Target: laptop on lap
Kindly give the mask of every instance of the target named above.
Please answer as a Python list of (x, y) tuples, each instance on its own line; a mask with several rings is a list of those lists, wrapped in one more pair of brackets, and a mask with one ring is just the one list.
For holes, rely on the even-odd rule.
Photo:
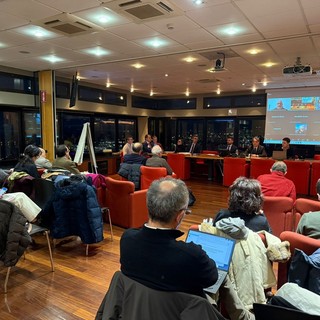
[(229, 270), (230, 265), (236, 241), (232, 239), (222, 237), (217, 235), (206, 233), (196, 230), (189, 230), (188, 234), (186, 238), (186, 242), (192, 242), (196, 244), (201, 245), (202, 248), (212, 260), (214, 260), (216, 264), (218, 272), (218, 279), (216, 283), (208, 288), (203, 289), (206, 291), (215, 294), (219, 289), (222, 283), (226, 277)]

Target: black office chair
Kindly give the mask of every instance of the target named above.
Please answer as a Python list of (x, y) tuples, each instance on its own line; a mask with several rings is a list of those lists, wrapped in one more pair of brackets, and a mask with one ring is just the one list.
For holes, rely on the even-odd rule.
[[(42, 209), (43, 209), (53, 194), (54, 190), (54, 183), (51, 181), (45, 179), (37, 178), (33, 180), (34, 198), (34, 202)], [(50, 259), (51, 265), (51, 270), (54, 271), (54, 265), (51, 246), (49, 236), (49, 229), (38, 225), (33, 224), (29, 224), (32, 226), (28, 230), (30, 236), (35, 235), (33, 234), (41, 233), (45, 235), (47, 241)]]
[(253, 304), (253, 308), (256, 320), (271, 320), (269, 319), (276, 320), (319, 320), (320, 316), (314, 315), (309, 314), (299, 310), (296, 310), (278, 306), (276, 306), (268, 304)]

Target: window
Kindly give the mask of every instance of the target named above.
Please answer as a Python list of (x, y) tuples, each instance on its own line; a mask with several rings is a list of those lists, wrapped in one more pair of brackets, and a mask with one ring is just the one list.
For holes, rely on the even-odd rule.
[(24, 129), (25, 133), (24, 132), (25, 142), (24, 140), (25, 146), (32, 144), (39, 146), (41, 145), (41, 123), (40, 114), (39, 112), (35, 112), (25, 111), (23, 114)]
[(119, 119), (118, 122), (118, 142), (119, 150), (121, 150), (126, 142), (126, 138), (131, 135), (134, 139), (134, 141), (137, 141), (137, 124), (136, 120), (130, 119)]
[(223, 148), (223, 145), (226, 145), (226, 140), (229, 135), (233, 136), (234, 134), (234, 123), (235, 121), (231, 119), (209, 119), (211, 120), (207, 120), (207, 134), (206, 132), (207, 145), (206, 149), (209, 150), (218, 150), (219, 148)]
[(95, 152), (103, 152), (107, 149), (112, 149), (112, 151), (116, 151), (116, 146), (115, 125), (116, 121), (114, 118), (100, 117), (95, 117), (94, 120), (94, 146)]
[(3, 91), (8, 91), (22, 93), (33, 94), (34, 92), (35, 82), (33, 77), (23, 76), (24, 75), (19, 75), (8, 73), (0, 72), (0, 90)]

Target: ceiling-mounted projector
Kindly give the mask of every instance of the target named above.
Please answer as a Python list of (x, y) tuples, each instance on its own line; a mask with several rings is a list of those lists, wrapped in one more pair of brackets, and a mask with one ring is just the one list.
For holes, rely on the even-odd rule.
[(293, 66), (287, 66), (283, 68), (283, 75), (287, 76), (302, 75), (312, 75), (312, 67), (309, 65), (302, 65), (300, 57), (297, 57), (296, 64)]
[(298, 66), (292, 66), (284, 67), (283, 70), (283, 74), (286, 75), (300, 75), (298, 74), (311, 75), (312, 73), (312, 67), (309, 65), (304, 65), (306, 66), (300, 65)]

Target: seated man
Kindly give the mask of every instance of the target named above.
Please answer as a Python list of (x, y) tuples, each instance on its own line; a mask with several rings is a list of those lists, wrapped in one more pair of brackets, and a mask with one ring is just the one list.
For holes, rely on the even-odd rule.
[(43, 148), (39, 148), (41, 151), (40, 157), (36, 159), (35, 163), (38, 170), (39, 169), (48, 169), (52, 168), (52, 164), (46, 157), (46, 152)]
[[(184, 292), (205, 297), (203, 289), (217, 282), (218, 275), (215, 262), (208, 257), (201, 247), (192, 242), (188, 243), (175, 240), (183, 235), (182, 231), (177, 230), (186, 214), (190, 213), (188, 209), (188, 190), (184, 182), (170, 177), (166, 177), (153, 182), (147, 192), (147, 205), (149, 213), (149, 221), (140, 229), (128, 229), (122, 235), (120, 243), (120, 255), (121, 271), (128, 277), (148, 287), (156, 290)], [(220, 291), (228, 292), (227, 297), (223, 301), (232, 320), (241, 320), (255, 318), (244, 307), (234, 291), (228, 277)]]
[(146, 134), (145, 136), (145, 140), (142, 144), (143, 149), (143, 153), (146, 154), (151, 153), (151, 150), (153, 146), (153, 142), (150, 134)]
[(53, 161), (52, 167), (55, 168), (65, 169), (69, 171), (74, 174), (80, 174), (80, 172), (77, 167), (76, 163), (72, 161), (69, 148), (65, 145), (58, 145), (56, 149), (56, 154), (57, 158)]
[(252, 140), (252, 146), (251, 146), (245, 151), (245, 155), (247, 156), (250, 155), (253, 157), (266, 157), (267, 155), (266, 151), (264, 146), (260, 145), (260, 139), (258, 136), (254, 136)]
[(151, 167), (164, 167), (167, 169), (167, 173), (168, 175), (172, 175), (173, 172), (171, 167), (169, 165), (166, 160), (162, 158), (162, 153), (163, 153), (162, 149), (159, 145), (155, 145), (152, 149), (152, 157), (147, 159), (146, 164), (146, 166)]
[[(304, 213), (301, 218), (297, 227), (297, 228), (296, 232), (312, 238), (319, 239), (320, 239), (320, 212), (318, 211), (314, 211), (316, 212), (312, 212)], [(316, 188), (318, 200), (320, 200), (320, 179), (319, 179), (316, 184)]]
[(124, 164), (125, 163), (132, 164), (141, 164), (145, 165), (147, 159), (141, 154), (142, 152), (142, 144), (138, 142), (137, 142), (133, 144), (132, 149), (132, 153), (130, 154), (126, 154), (123, 159)]
[(263, 195), (268, 196), (278, 196), (291, 197), (295, 202), (296, 198), (296, 189), (294, 183), (290, 180), (285, 177), (285, 175), (287, 172), (287, 167), (285, 163), (281, 161), (276, 161), (273, 165), (270, 170), (271, 174), (265, 174), (261, 175), (256, 179), (260, 182)]
[(130, 154), (134, 151), (132, 151), (133, 142), (134, 140), (132, 136), (128, 136), (126, 140), (127, 142), (124, 146), (122, 150), (123, 156), (128, 155), (126, 154)]
[(196, 154), (201, 153), (201, 148), (202, 150), (200, 143), (198, 142), (199, 140), (199, 138), (197, 134), (194, 134), (192, 137), (192, 142), (188, 149), (186, 150), (192, 154), (194, 153)]
[(290, 147), (290, 140), (291, 142), (290, 138), (286, 137), (285, 136), (282, 140), (282, 144), (281, 148), (284, 152), (285, 150), (287, 154), (287, 159), (294, 159), (295, 157), (295, 155), (293, 151)]
[(232, 136), (228, 136), (227, 139), (227, 148), (226, 148), (228, 152), (229, 155), (233, 155), (238, 153), (238, 149), (236, 145), (234, 145), (234, 138)]

